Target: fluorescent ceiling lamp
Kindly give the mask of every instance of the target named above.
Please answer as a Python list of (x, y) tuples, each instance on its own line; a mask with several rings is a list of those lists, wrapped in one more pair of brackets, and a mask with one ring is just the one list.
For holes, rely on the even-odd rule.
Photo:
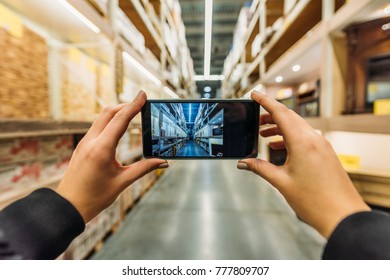
[(148, 70), (141, 64), (126, 52), (123, 52), (122, 55), (141, 72), (148, 78), (157, 85), (159, 86), (162, 84), (160, 80), (156, 77)]
[(213, 0), (205, 0), (205, 44), (204, 49), (205, 47), (204, 58), (204, 75), (207, 81), (210, 75), (211, 52), (211, 46), (212, 26), (213, 2)]
[(65, 0), (58, 0), (65, 8), (73, 14), (80, 20), (85, 24), (92, 30), (96, 33), (100, 33), (100, 29), (88, 19), (76, 9), (69, 3)]
[(195, 75), (194, 78), (195, 81), (221, 81), (225, 79), (225, 76), (223, 75), (210, 75), (207, 77), (203, 75)]
[(163, 89), (167, 94), (174, 98), (178, 98), (180, 97), (169, 88), (170, 87), (164, 86)]

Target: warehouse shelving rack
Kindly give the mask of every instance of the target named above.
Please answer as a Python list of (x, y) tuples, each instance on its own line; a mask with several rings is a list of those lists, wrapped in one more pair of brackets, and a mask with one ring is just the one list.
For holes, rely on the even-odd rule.
[[(181, 19), (175, 21), (173, 7), (163, 0), (158, 11), (155, 1), (135, 0), (109, 0), (106, 9), (99, 9), (99, 5), (92, 5), (97, 1), (81, 0), (69, 0), (65, 1), (94, 26), (94, 31), (73, 14), (67, 13), (65, 8), (61, 5), (60, 1), (42, 0), (21, 1), (1, 0), (0, 3), (11, 10), (21, 18), (22, 23), (45, 39), (48, 45), (50, 118), (43, 120), (34, 120), (4, 119), (0, 120), (0, 139), (4, 140), (31, 137), (39, 137), (69, 135), (84, 135), (91, 125), (91, 121), (68, 121), (63, 118), (61, 102), (61, 74), (59, 53), (64, 50), (75, 48), (100, 62), (108, 65), (112, 80), (110, 85), (113, 95), (109, 105), (94, 95), (96, 102), (102, 106), (117, 104), (121, 102), (114, 93), (119, 94), (116, 77), (117, 70), (124, 65), (124, 74), (127, 80), (137, 79), (136, 86), (142, 86), (152, 95), (159, 98), (172, 98), (176, 92), (178, 98), (191, 97), (197, 91), (193, 78), (194, 72), (184, 34), (184, 26)], [(57, 175), (52, 177), (8, 193), (3, 192), (0, 201), (0, 209), (38, 188), (47, 187), (56, 188), (63, 175)], [(122, 214), (128, 210), (153, 183), (161, 172), (148, 175), (126, 192), (125, 202), (120, 201)], [(128, 15), (133, 8), (131, 16), (127, 20), (137, 28), (145, 39), (145, 54), (133, 44), (141, 43), (132, 41), (118, 27), (117, 14), (121, 12)], [(146, 76), (141, 78), (126, 70), (134, 71), (134, 66), (124, 61), (122, 52), (126, 53), (147, 72), (160, 82), (151, 86)], [(140, 145), (131, 150), (123, 152), (118, 157), (123, 164), (130, 164), (142, 158), (142, 149)], [(177, 45), (168, 47), (169, 38), (165, 37), (172, 33), (178, 34)], [(86, 257), (90, 251), (94, 249), (95, 244), (87, 244), (84, 252), (78, 252), (79, 256)], [(140, 122), (138, 116), (128, 129), (139, 130)], [(172, 32), (164, 34), (160, 28), (164, 22)], [(147, 59), (151, 52), (155, 59)], [(72, 258), (72, 253), (68, 252), (67, 257)], [(172, 52), (174, 46), (176, 55)]]
[[(252, 2), (252, 19), (246, 30), (245, 48), (240, 51), (239, 60), (229, 67), (222, 85), (223, 96), (230, 98), (248, 98), (251, 91), (257, 89), (273, 95), (276, 88), (295, 87), (307, 81), (320, 80), (319, 90), (319, 98), (320, 116), (305, 118), (311, 125), (326, 135), (331, 132), (366, 133), (374, 135), (390, 135), (389, 127), (390, 115), (379, 116), (371, 114), (344, 115), (347, 93), (347, 44), (344, 29), (352, 23), (372, 19), (366, 15), (372, 15), (385, 8), (390, 3), (385, 0), (352, 0), (348, 1), (336, 0), (332, 1), (298, 0), (290, 12), (284, 15), (277, 15), (283, 17), (283, 24), (265, 38), (267, 28), (273, 25), (275, 18), (269, 19), (267, 5), (277, 5), (277, 10), (283, 10), (283, 4), (287, 1), (273, 1), (261, 0)], [(390, 173), (385, 170), (363, 168), (359, 170), (347, 170), (365, 199), (369, 202), (381, 206), (390, 207)], [(250, 56), (253, 40), (259, 34), (265, 34), (259, 53), (254, 57)], [(231, 74), (238, 66), (243, 68), (241, 80), (231, 80)], [(268, 149), (266, 141), (260, 141), (262, 156), (267, 157)], [(301, 71), (293, 73), (290, 68), (299, 62), (301, 66)], [(274, 81), (279, 75), (284, 77), (283, 82), (279, 84)]]

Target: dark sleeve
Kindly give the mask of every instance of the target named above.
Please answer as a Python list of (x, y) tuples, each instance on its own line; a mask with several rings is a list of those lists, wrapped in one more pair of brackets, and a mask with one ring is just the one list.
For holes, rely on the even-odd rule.
[(344, 259), (351, 260), (390, 259), (390, 215), (379, 211), (372, 211), (370, 212), (362, 212), (354, 214), (344, 219), (336, 228), (330, 237), (323, 253), (323, 259)]
[(84, 221), (79, 213), (72, 204), (51, 189), (39, 189), (28, 196), (10, 205), (0, 212), (0, 231), (3, 235), (0, 239), (0, 257), (7, 258), (40, 259), (53, 259), (59, 256), (68, 246), (75, 237), (82, 233), (85, 227)]

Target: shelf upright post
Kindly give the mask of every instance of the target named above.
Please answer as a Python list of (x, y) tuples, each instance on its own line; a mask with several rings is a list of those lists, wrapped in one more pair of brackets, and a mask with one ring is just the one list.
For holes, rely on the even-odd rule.
[[(332, 117), (335, 113), (334, 102), (334, 98), (337, 93), (333, 93), (334, 83), (333, 75), (334, 59), (335, 59), (334, 54), (332, 43), (332, 39), (330, 34), (326, 34), (323, 38), (321, 43), (322, 47), (321, 75), (320, 104), (320, 113), (322, 117)], [(333, 17), (335, 8), (335, 1), (322, 1), (322, 21), (327, 25)]]
[[(166, 1), (162, 0), (161, 2), (160, 9), (160, 24), (161, 28), (162, 44), (163, 46), (161, 50), (160, 59), (160, 65), (161, 73), (163, 73), (163, 78), (167, 80), (166, 74), (168, 71), (167, 67), (168, 53), (167, 47), (165, 43), (166, 41), (164, 29), (165, 23), (167, 19), (166, 18)], [(161, 90), (160, 93), (160, 98), (163, 98), (163, 92), (165, 92)]]
[[(266, 38), (267, 17), (266, 1), (267, 0), (261, 0), (260, 4), (259, 5), (259, 11), (260, 15), (259, 20), (259, 32), (260, 36), (263, 36), (263, 38)], [(266, 70), (265, 59), (262, 59), (259, 64), (259, 79), (263, 79), (261, 78), (264, 77)], [(262, 51), (262, 49), (260, 52), (261, 55)]]
[[(113, 45), (111, 46), (110, 53), (110, 62), (109, 60), (111, 79), (111, 88), (112, 96), (111, 100), (114, 100), (115, 104), (119, 104), (118, 94), (117, 96), (115, 87), (116, 81), (116, 49), (119, 44), (119, 42), (116, 38), (120, 38), (119, 32), (116, 19), (117, 19), (117, 14), (119, 7), (119, 0), (109, 0), (108, 7), (108, 18), (114, 34), (113, 39), (114, 37)], [(111, 105), (113, 104), (109, 104), (107, 105)]]

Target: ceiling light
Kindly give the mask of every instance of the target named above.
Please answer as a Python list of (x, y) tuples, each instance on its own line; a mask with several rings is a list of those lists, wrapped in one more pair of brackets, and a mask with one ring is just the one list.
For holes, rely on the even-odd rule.
[(206, 86), (205, 88), (204, 86), (204, 92), (211, 92), (212, 88), (210, 86)]
[(164, 85), (163, 89), (167, 94), (174, 98), (179, 98), (177, 94), (172, 91), (169, 87), (165, 86)]
[(162, 84), (160, 80), (156, 77), (148, 70), (141, 64), (135, 59), (126, 52), (122, 52), (123, 56), (141, 72), (148, 78), (157, 85), (159, 86)]
[(209, 78), (210, 74), (211, 52), (212, 23), (213, 5), (213, 0), (205, 0), (205, 39), (204, 66), (204, 75), (206, 80)]
[(73, 14), (80, 20), (96, 33), (100, 33), (100, 29), (88, 19), (76, 9), (69, 3), (65, 0), (58, 0), (65, 8)]
[(205, 93), (204, 96), (205, 99), (209, 99), (211, 97), (210, 93)]
[(275, 78), (275, 82), (280, 83), (283, 81), (283, 77), (282, 76), (278, 76)]
[(294, 72), (297, 72), (301, 70), (301, 66), (298, 64), (297, 64), (293, 66), (292, 69)]
[(226, 78), (225, 77), (224, 75), (209, 75), (207, 78), (203, 75), (195, 75), (194, 78), (195, 81), (222, 81)]
[(385, 14), (390, 14), (390, 5), (387, 6), (383, 9), (385, 10), (383, 10)]

